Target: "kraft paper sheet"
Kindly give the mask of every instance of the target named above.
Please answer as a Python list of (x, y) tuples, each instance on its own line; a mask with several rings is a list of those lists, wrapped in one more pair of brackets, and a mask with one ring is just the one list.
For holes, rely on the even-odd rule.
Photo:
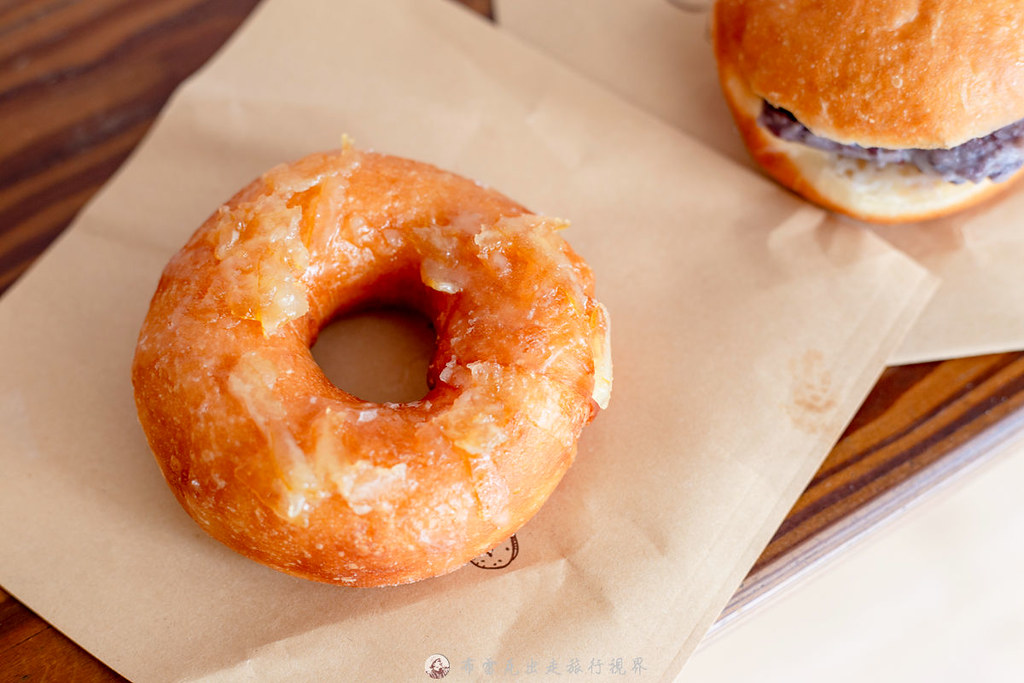
[[(539, 54), (456, 5), (442, 1), (268, 0), (215, 59), (179, 90), (146, 140), (49, 252), (0, 300), (0, 585), (102, 660), (132, 680), (425, 680), (424, 661), (437, 652), (453, 664), (449, 680), (493, 680), (597, 668), (635, 680), (671, 679), (716, 617), (847, 423), (935, 288), (933, 277), (897, 250), (860, 227), (826, 221), (823, 214)], [(363, 147), (430, 161), (498, 188), (537, 211), (571, 219), (567, 237), (598, 273), (598, 294), (611, 311), (616, 381), (611, 405), (584, 433), (577, 461), (541, 513), (517, 534), (519, 554), (504, 570), (466, 567), (445, 577), (393, 589), (344, 589), (287, 577), (236, 555), (210, 539), (180, 510), (157, 470), (135, 416), (128, 371), (136, 336), (163, 265), (207, 215), (249, 180), (276, 163), (337, 145), (345, 133)], [(345, 349), (384, 345), (373, 333)]]
[[(742, 144), (720, 91), (707, 28), (707, 9), (712, 0), (590, 0), (500, 0), (496, 9), (500, 25), (609, 89), (739, 163), (754, 166)], [(1024, 184), (1017, 184), (1008, 193), (979, 207), (951, 217), (908, 225), (870, 227), (878, 234), (938, 275), (943, 283), (921, 317), (890, 361), (899, 364), (1024, 349), (1024, 228)], [(852, 219), (835, 215), (829, 221), (855, 223)]]

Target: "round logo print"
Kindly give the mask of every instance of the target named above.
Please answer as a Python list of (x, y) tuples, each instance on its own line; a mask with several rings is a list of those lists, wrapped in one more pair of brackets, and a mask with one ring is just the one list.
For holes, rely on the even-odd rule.
[(450, 663), (447, 657), (441, 654), (433, 654), (428, 657), (424, 664), (424, 670), (428, 677), (432, 679), (442, 679), (447, 676), (451, 668)]
[(475, 566), (486, 569), (500, 569), (506, 567), (517, 557), (519, 549), (516, 536), (512, 535), (510, 538), (490, 551), (475, 558), (471, 561)]

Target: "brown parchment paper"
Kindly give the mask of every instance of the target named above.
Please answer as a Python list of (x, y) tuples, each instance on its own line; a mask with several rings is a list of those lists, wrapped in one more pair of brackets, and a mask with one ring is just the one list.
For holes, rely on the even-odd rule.
[[(627, 3), (616, 0), (504, 0), (496, 5), (500, 25), (627, 99), (738, 162), (753, 167), (734, 127), (718, 86), (716, 69), (708, 38), (706, 9), (713, 0), (633, 0)], [(878, 234), (938, 275), (943, 282), (922, 316), (889, 361), (897, 364), (1024, 349), (1024, 270), (1018, 266), (1024, 261), (1024, 186), (1019, 184), (1001, 197), (968, 212), (938, 220), (907, 225), (870, 227)], [(844, 217), (830, 216), (829, 221), (855, 222)]]
[[(270, 0), (261, 7), (218, 57), (177, 93), (146, 141), (60, 240), (0, 301), (0, 584), (94, 654), (132, 680), (425, 680), (423, 662), (437, 652), (454, 665), (448, 680), (487, 680), (594, 669), (645, 680), (671, 678), (724, 605), (856, 408), (935, 287), (929, 273), (867, 231), (822, 220), (824, 215), (527, 48), (456, 5), (438, 1)], [(178, 507), (162, 480), (136, 421), (128, 370), (138, 329), (161, 269), (197, 225), (236, 189), (276, 162), (337, 145), (343, 132), (365, 146), (430, 161), (492, 184), (536, 210), (572, 219), (567, 236), (598, 273), (598, 294), (612, 312), (616, 381), (612, 404), (584, 433), (576, 463), (541, 513), (518, 533), (519, 556), (503, 571), (467, 567), (445, 577), (395, 589), (345, 589), (293, 579), (241, 558), (205, 536)]]

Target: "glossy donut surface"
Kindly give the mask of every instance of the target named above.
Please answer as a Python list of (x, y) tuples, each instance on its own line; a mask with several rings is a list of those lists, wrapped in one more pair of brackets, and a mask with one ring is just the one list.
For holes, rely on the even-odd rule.
[[(164, 475), (182, 506), (209, 534), (245, 556), (287, 573), (329, 583), (364, 586), (406, 583), (452, 571), (507, 538), (537, 512), (572, 463), (579, 433), (610, 395), (611, 373), (607, 312), (595, 298), (592, 272), (559, 234), (565, 222), (536, 216), (501, 194), (423, 163), (345, 148), (276, 167), (243, 189), (209, 218), (165, 268), (140, 334), (131, 373), (140, 421)], [(407, 403), (371, 403), (333, 386), (309, 352), (321, 328), (345, 312), (383, 305), (416, 309), (432, 319), (437, 338), (425, 398)]]

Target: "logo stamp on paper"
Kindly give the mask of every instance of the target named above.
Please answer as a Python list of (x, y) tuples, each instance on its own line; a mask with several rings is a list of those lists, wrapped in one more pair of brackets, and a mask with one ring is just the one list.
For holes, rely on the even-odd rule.
[(835, 388), (824, 354), (817, 350), (811, 350), (789, 361), (789, 370), (793, 381), (787, 411), (795, 427), (807, 433), (819, 433), (828, 428), (833, 410), (838, 404)]
[(446, 656), (442, 654), (432, 654), (426, 660), (424, 664), (424, 670), (427, 676), (431, 679), (442, 679), (446, 677), (450, 671), (451, 667), (450, 662)]
[(475, 558), (471, 561), (473, 565), (485, 569), (501, 569), (508, 566), (517, 556), (519, 551), (518, 540), (514, 534), (511, 537), (491, 550)]

